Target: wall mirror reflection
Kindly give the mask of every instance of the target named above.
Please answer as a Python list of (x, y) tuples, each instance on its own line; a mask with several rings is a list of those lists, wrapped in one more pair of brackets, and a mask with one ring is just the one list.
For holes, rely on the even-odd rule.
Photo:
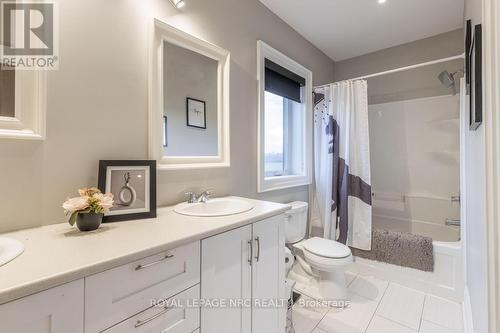
[(8, 117), (12, 118), (15, 117), (15, 70), (1, 68), (0, 71), (0, 117)]
[(218, 61), (193, 51), (168, 42), (163, 42), (163, 73), (164, 119), (165, 123), (164, 128), (165, 133), (164, 156), (216, 156), (218, 152), (217, 93), (217, 77)]
[(152, 57), (150, 119), (150, 156), (158, 161), (158, 169), (179, 169), (229, 166), (229, 101), (229, 52), (219, 47), (170, 26), (159, 20), (154, 20), (154, 36)]

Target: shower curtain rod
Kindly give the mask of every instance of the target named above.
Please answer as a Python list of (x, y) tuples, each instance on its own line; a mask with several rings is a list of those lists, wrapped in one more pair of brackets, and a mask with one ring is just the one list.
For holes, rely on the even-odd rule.
[[(408, 70), (422, 67), (440, 63), (446, 62), (459, 59), (465, 59), (465, 53), (462, 54), (446, 58), (439, 59), (427, 62), (422, 63), (394, 69), (362, 76), (345, 80), (334, 82), (335, 83), (346, 81), (350, 81), (361, 80), (388, 74), (395, 73)], [(319, 88), (327, 86), (331, 84), (325, 84), (327, 85), (321, 85), (313, 88)]]

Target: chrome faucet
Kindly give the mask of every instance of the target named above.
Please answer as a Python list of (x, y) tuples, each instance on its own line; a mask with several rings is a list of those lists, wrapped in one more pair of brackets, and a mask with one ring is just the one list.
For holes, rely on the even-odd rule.
[(196, 194), (196, 193), (190, 191), (190, 192), (185, 193), (188, 197), (188, 203), (203, 203), (207, 202), (210, 198), (212, 194), (213, 193), (209, 190), (203, 190), (200, 194)]

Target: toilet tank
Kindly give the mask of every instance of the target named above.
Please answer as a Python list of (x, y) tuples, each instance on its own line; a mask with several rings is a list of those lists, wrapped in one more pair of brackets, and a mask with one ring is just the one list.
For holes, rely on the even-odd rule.
[(307, 202), (296, 201), (289, 204), (292, 208), (285, 213), (285, 236), (287, 244), (295, 243), (305, 238), (307, 230), (308, 206)]

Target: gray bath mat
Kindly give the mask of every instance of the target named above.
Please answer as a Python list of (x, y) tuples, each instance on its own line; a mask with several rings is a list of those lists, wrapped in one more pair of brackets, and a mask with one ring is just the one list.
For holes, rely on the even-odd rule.
[(368, 251), (351, 248), (353, 255), (364, 258), (417, 269), (424, 271), (433, 271), (434, 267), (433, 249), (432, 238), (401, 232), (390, 231), (375, 229), (372, 233), (372, 250)]

